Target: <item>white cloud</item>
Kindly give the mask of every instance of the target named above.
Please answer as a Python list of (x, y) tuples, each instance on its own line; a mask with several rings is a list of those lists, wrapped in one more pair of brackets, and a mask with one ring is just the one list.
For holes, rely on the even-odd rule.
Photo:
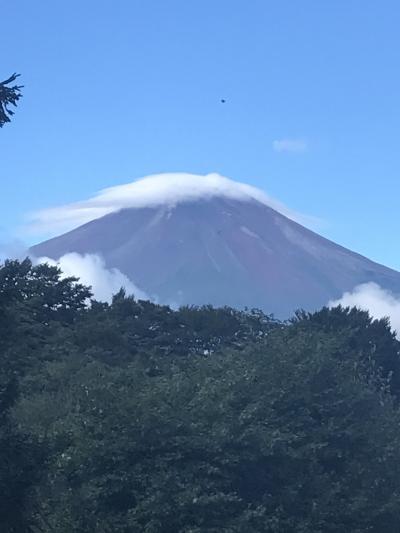
[(242, 200), (256, 200), (269, 206), (301, 224), (312, 225), (316, 223), (316, 219), (296, 213), (278, 201), (272, 198), (263, 191), (247, 184), (236, 182), (218, 174), (198, 175), (183, 173), (167, 173), (148, 176), (127, 184), (104, 189), (88, 200), (78, 202), (41, 210), (31, 215), (29, 227), (32, 232), (36, 233), (58, 234), (72, 229), (90, 221), (121, 209), (132, 207), (140, 208), (167, 204), (171, 205), (200, 198), (209, 198), (219, 196)]
[(305, 153), (308, 149), (308, 142), (304, 139), (290, 139), (286, 139), (274, 140), (272, 144), (273, 150), (277, 152), (298, 153)]
[(334, 307), (340, 305), (344, 307), (357, 307), (363, 310), (369, 311), (371, 316), (378, 319), (389, 317), (392, 328), (397, 332), (397, 336), (400, 337), (400, 298), (397, 298), (390, 292), (381, 288), (378, 284), (371, 282), (359, 285), (351, 292), (347, 292), (338, 300), (329, 302), (329, 307)]
[(94, 254), (89, 254), (81, 255), (77, 253), (68, 253), (60, 258), (57, 262), (47, 257), (35, 258), (35, 263), (48, 263), (51, 265), (58, 265), (62, 271), (64, 277), (74, 276), (79, 278), (81, 283), (91, 286), (94, 296), (97, 300), (110, 302), (114, 294), (118, 292), (122, 286), (128, 295), (133, 295), (138, 299), (149, 299), (145, 293), (133, 284), (131, 280), (117, 269), (107, 269), (102, 258)]

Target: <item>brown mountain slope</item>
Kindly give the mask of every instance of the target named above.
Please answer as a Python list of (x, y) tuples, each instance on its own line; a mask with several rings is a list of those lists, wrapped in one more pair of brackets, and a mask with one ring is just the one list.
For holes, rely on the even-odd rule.
[(129, 277), (138, 286), (162, 303), (230, 305), (236, 307), (259, 307), (280, 317), (288, 317), (296, 308), (315, 309), (340, 296), (360, 283), (372, 281), (396, 293), (400, 293), (400, 273), (373, 262), (330, 241), (305, 228), (257, 200), (235, 200), (221, 197), (182, 202), (173, 207), (163, 206), (144, 208), (127, 208), (92, 221), (65, 234), (32, 247), (30, 252), (38, 257), (44, 256), (56, 259), (69, 252), (101, 254), (108, 268), (116, 267)]

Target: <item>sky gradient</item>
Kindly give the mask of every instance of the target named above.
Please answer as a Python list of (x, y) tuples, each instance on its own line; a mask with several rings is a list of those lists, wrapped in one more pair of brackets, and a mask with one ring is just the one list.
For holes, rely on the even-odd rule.
[(212, 0), (120, 0), (115, 2), (94, 0), (60, 2), (23, 0), (17, 3), (5, 2), (1, 7), (2, 29), (0, 37), (0, 80), (16, 71), (22, 74), (24, 97), (11, 124), (0, 130), (0, 242), (6, 243), (17, 237), (31, 244), (40, 236), (25, 235), (20, 228), (28, 212), (86, 199), (102, 188), (118, 185), (146, 175), (164, 172), (218, 173), (258, 187), (296, 211), (322, 219), (318, 232), (338, 243), (394, 268), (400, 269), (399, 233), (400, 161), (399, 139), (400, 95), (400, 4), (394, 1), (350, 0), (325, 1)]

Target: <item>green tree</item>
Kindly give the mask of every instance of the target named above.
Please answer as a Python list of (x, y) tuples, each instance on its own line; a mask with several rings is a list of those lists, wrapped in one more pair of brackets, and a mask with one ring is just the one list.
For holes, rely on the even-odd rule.
[(110, 304), (92, 301), (89, 307), (90, 290), (73, 278), (62, 279), (58, 268), (8, 260), (0, 270), (0, 530), (11, 533), (30, 531), (70, 533), (136, 533), (240, 533), (257, 532), (286, 533), (397, 532), (400, 519), (400, 412), (394, 394), (398, 344), (386, 321), (373, 321), (366, 313), (338, 308), (311, 314), (299, 314), (292, 324), (281, 324), (257, 311), (244, 312), (206, 307), (177, 310), (128, 297), (121, 290)]
[(14, 379), (0, 382), (0, 531), (7, 533), (34, 533), (33, 527), (36, 521), (35, 516), (37, 510), (33, 503), (33, 494), (35, 485), (40, 479), (45, 458), (45, 449), (32, 435), (28, 435), (19, 429), (12, 417), (10, 412), (18, 397), (17, 381)]
[(380, 369), (383, 377), (390, 382), (390, 389), (393, 395), (400, 399), (400, 344), (387, 319), (373, 319), (368, 312), (357, 308), (346, 308), (340, 306), (333, 308), (325, 307), (314, 313), (299, 312), (293, 322), (295, 327), (293, 331), (300, 328), (305, 330), (322, 331), (334, 336), (337, 340), (341, 340), (341, 346), (338, 352), (338, 357), (353, 357), (358, 356), (360, 360), (365, 362), (373, 361), (376, 367)]
[(336, 357), (342, 341), (324, 332), (283, 329), (276, 329), (262, 342), (248, 350), (228, 351), (208, 357), (159, 358), (159, 373), (149, 374), (143, 361), (137, 358), (127, 366), (112, 366), (76, 351), (74, 355), (47, 364), (43, 373), (30, 383), (29, 393), (16, 409), (16, 416), (22, 427), (38, 438), (50, 437), (54, 444), (48, 477), (39, 490), (48, 523), (59, 532), (142, 532), (149, 533), (218, 532), (242, 533), (255, 532), (303, 533), (348, 532), (396, 533), (400, 517), (400, 497), (398, 486), (400, 471), (400, 416), (379, 374), (367, 373), (357, 358), (340, 360)]
[(75, 320), (78, 314), (85, 309), (86, 301), (90, 294), (90, 290), (77, 283), (75, 278), (62, 279), (59, 269), (45, 265), (33, 266), (31, 260), (27, 259), (23, 261), (7, 261), (0, 268), (0, 531), (7, 533), (25, 533), (36, 522), (32, 496), (35, 482), (40, 478), (45, 458), (45, 443), (23, 431), (13, 419), (12, 410), (19, 398), (21, 377), (40, 372), (43, 359), (51, 355), (51, 346), (59, 336), (58, 330), (64, 328)]

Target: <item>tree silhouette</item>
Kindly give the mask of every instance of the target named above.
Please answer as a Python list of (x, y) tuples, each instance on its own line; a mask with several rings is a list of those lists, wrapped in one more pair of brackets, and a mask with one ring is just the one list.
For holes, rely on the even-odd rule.
[(23, 86), (16, 85), (8, 86), (14, 82), (17, 78), (20, 75), (15, 73), (12, 76), (0, 83), (0, 127), (2, 127), (7, 123), (11, 121), (12, 114), (13, 116), (15, 112), (8, 107), (12, 106), (16, 107), (19, 100), (22, 97), (21, 90)]

